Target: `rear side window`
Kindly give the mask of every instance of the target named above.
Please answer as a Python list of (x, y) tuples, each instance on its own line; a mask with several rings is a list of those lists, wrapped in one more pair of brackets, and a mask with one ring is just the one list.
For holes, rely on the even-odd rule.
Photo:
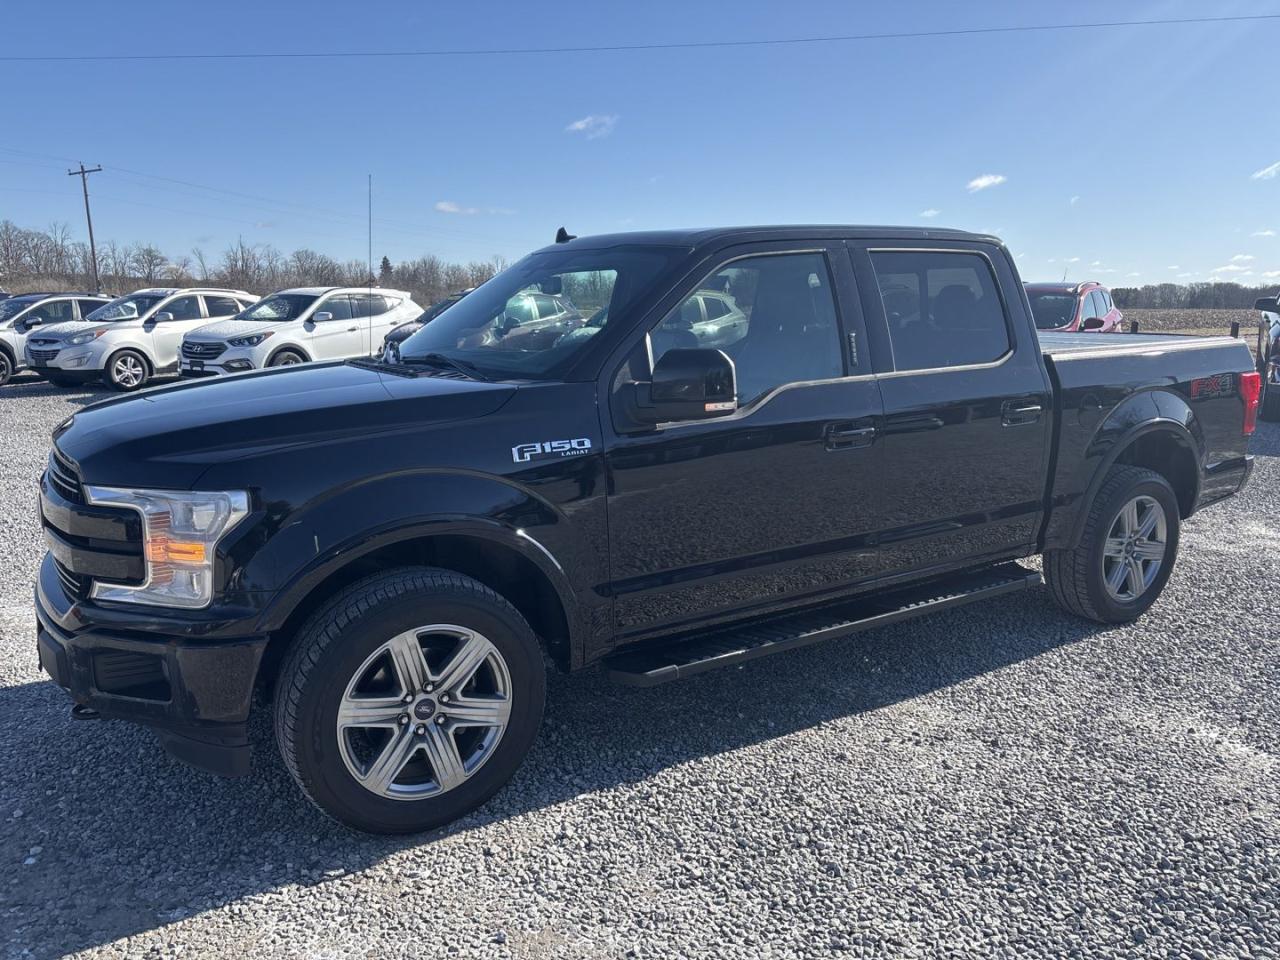
[(208, 316), (212, 318), (232, 316), (240, 311), (237, 301), (229, 297), (205, 295), (205, 300)]
[(82, 319), (87, 316), (92, 312), (105, 304), (106, 301), (88, 300), (77, 301)]
[(203, 318), (200, 311), (199, 297), (193, 295), (176, 299), (165, 305), (162, 311), (170, 313), (174, 321), (195, 320)]
[(729, 311), (727, 307), (723, 301), (716, 297), (704, 297), (702, 298), (707, 320), (714, 320), (726, 315)]
[(880, 251), (870, 253), (886, 315), (896, 370), (920, 370), (971, 365), (995, 361), (1008, 352), (1011, 346), (1004, 310), (989, 262), (981, 254), (943, 251)]

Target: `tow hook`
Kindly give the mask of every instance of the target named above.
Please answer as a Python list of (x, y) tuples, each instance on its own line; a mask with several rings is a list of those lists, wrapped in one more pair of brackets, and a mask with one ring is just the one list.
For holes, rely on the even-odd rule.
[(100, 719), (100, 715), (98, 711), (82, 704), (76, 704), (71, 707), (70, 711), (72, 719), (81, 720), (95, 720)]

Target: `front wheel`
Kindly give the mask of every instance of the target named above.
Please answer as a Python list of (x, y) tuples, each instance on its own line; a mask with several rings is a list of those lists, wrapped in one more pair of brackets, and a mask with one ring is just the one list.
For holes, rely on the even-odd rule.
[(148, 377), (148, 363), (141, 354), (132, 350), (120, 350), (109, 359), (106, 369), (107, 379), (111, 386), (117, 390), (127, 392), (139, 389), (146, 384)]
[(288, 769), (309, 798), (325, 813), (356, 829), (379, 833), (412, 833), (444, 825), (483, 804), (512, 777), (536, 739), (544, 705), (546, 677), (541, 650), (527, 622), (509, 603), (481, 583), (450, 571), (428, 568), (404, 568), (368, 577), (343, 590), (304, 624), (279, 674), (274, 704), (277, 742)]
[(1124, 623), (1136, 619), (1154, 603), (1166, 585), (1176, 559), (1180, 529), (1180, 514), (1176, 495), (1166, 479), (1154, 471), (1138, 467), (1118, 465), (1111, 468), (1089, 508), (1079, 546), (1073, 549), (1047, 551), (1044, 557), (1045, 576), (1057, 604), (1071, 613), (1104, 623)]
[(6, 385), (12, 377), (14, 372), (14, 363), (5, 351), (0, 350), (0, 386)]
[(269, 367), (285, 366), (302, 364), (306, 362), (305, 357), (293, 350), (286, 349), (280, 351), (273, 355), (268, 363)]

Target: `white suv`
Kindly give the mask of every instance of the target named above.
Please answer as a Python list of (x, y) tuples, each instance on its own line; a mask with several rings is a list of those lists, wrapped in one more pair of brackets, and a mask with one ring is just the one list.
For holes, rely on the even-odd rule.
[(423, 313), (408, 292), (375, 288), (315, 287), (285, 290), (271, 294), (231, 320), (203, 327), (188, 334), (183, 341), (180, 372), (183, 377), (202, 377), (323, 360), (368, 357), (381, 350), (383, 338), (393, 328)]
[(4, 385), (25, 364), (25, 344), (29, 334), (41, 327), (75, 320), (87, 315), (107, 303), (108, 297), (92, 294), (67, 292), (63, 293), (36, 293), (22, 294), (0, 300), (0, 385)]
[(154, 375), (176, 371), (182, 338), (191, 330), (237, 314), (259, 298), (244, 291), (215, 288), (146, 288), (109, 302), (80, 321), (45, 326), (28, 337), (25, 352), (28, 365), (58, 386), (69, 386), (101, 378), (120, 391), (131, 391), (141, 387)]

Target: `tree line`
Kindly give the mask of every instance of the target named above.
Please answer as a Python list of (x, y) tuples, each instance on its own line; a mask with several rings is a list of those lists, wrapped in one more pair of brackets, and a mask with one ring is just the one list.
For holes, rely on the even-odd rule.
[[(269, 244), (249, 244), (241, 238), (218, 254), (208, 254), (198, 247), (185, 254), (172, 257), (151, 244), (120, 244), (110, 240), (96, 246), (101, 290), (118, 295), (143, 287), (205, 285), (242, 289), (259, 295), (297, 286), (378, 286), (409, 291), (423, 307), (452, 292), (482, 283), (508, 264), (500, 255), (483, 262), (452, 263), (431, 254), (394, 264), (384, 256), (376, 276), (371, 278), (367, 264), (357, 260), (340, 261), (305, 247), (286, 255)], [(0, 222), (0, 285), (14, 293), (39, 290), (92, 290), (93, 264), (88, 243), (73, 240), (68, 225), (56, 223), (44, 231), (21, 228), (7, 219)]]
[(1257, 298), (1274, 295), (1280, 283), (1256, 287), (1246, 286), (1233, 282), (1199, 282), (1190, 284), (1163, 283), (1145, 285), (1141, 287), (1116, 287), (1111, 289), (1114, 302), (1122, 309), (1251, 309)]

